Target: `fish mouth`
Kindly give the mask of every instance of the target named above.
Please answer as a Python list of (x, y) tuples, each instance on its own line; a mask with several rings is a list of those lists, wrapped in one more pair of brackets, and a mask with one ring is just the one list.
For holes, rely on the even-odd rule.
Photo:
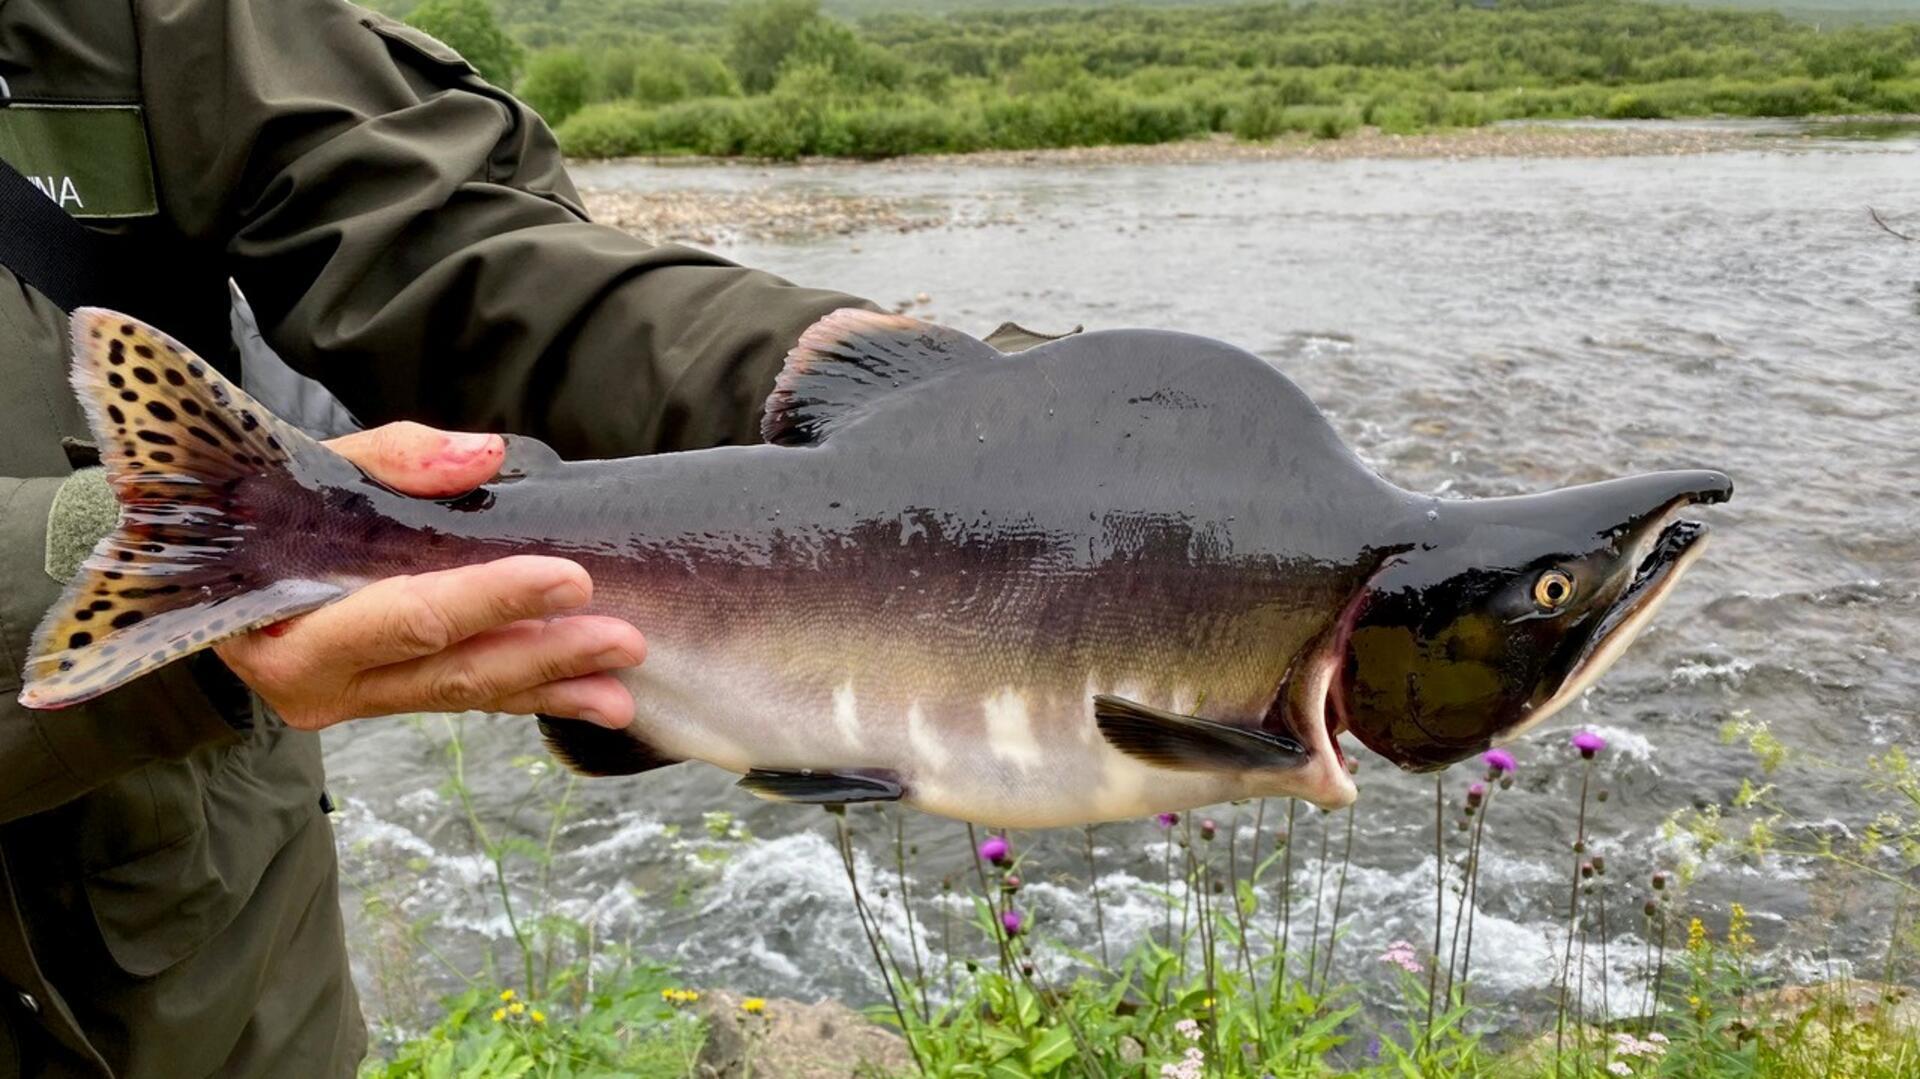
[(1620, 657), (1652, 620), (1680, 579), (1705, 550), (1711, 530), (1704, 522), (1688, 519), (1673, 519), (1652, 535), (1629, 583), (1601, 619), (1568, 666), (1568, 672), (1551, 696), (1531, 709), (1525, 720), (1500, 740), (1505, 742), (1542, 722), (1579, 697)]

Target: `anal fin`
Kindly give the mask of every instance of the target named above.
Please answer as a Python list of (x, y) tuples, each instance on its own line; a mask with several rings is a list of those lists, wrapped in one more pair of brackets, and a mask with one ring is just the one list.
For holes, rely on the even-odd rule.
[(881, 801), (897, 801), (904, 795), (904, 788), (896, 774), (886, 770), (872, 769), (839, 771), (758, 769), (754, 768), (740, 779), (736, 785), (762, 799), (784, 802), (831, 805)]
[(614, 730), (585, 721), (540, 714), (538, 725), (551, 753), (572, 770), (583, 775), (598, 777), (635, 774), (681, 762), (661, 754), (645, 741), (626, 730)]
[(1178, 771), (1237, 771), (1290, 768), (1307, 761), (1307, 749), (1293, 738), (1258, 729), (1245, 728), (1154, 708), (1123, 698), (1104, 694), (1094, 697), (1096, 721), (1102, 734), (1114, 748), (1148, 765)]

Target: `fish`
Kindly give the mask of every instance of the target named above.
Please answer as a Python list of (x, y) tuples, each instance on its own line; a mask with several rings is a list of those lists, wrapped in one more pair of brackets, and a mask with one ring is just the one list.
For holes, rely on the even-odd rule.
[(899, 315), (842, 309), (813, 324), (789, 353), (763, 409), (762, 443), (612, 460), (564, 461), (540, 443), (517, 439), (500, 478), (455, 499), (405, 497), (275, 416), (166, 334), (111, 310), (82, 309), (72, 317), (73, 381), (121, 507), (120, 519), (34, 633), (20, 702), (36, 710), (73, 706), (219, 641), (316, 609), (376, 580), (535, 552), (577, 560), (596, 582), (590, 611), (625, 618), (648, 634), (647, 663), (622, 675), (638, 706), (627, 730), (544, 716), (538, 727), (556, 757), (587, 776), (630, 775), (695, 760), (738, 774), (740, 787), (766, 799), (827, 806), (886, 801), (995, 827), (1044, 827), (1123, 819), (1253, 797), (1295, 797), (1332, 810), (1355, 801), (1342, 732), (1404, 769), (1439, 769), (1533, 728), (1580, 695), (1622, 653), (1701, 554), (1708, 527), (1684, 511), (1731, 497), (1731, 479), (1707, 468), (1656, 472), (1522, 496), (1450, 500), (1400, 489), (1367, 466), (1302, 390), (1258, 355), (1202, 336), (1159, 330), (1087, 331), (1009, 355), (957, 330)]

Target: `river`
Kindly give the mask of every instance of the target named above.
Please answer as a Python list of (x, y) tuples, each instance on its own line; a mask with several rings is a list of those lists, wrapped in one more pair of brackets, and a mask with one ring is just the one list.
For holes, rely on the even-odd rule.
[[(1462, 496), (1513, 494), (1658, 467), (1718, 466), (1736, 479), (1735, 501), (1711, 511), (1714, 545), (1646, 635), (1581, 702), (1512, 747), (1520, 770), (1489, 815), (1477, 933), (1476, 989), (1505, 1017), (1536, 1008), (1547, 988), (1567, 900), (1581, 767), (1566, 738), (1587, 725), (1611, 741), (1594, 765), (1590, 850), (1604, 855), (1614, 943), (1613, 1012), (1635, 1010), (1647, 874), (1692, 859), (1698, 843), (1662, 827), (1673, 811), (1728, 801), (1759, 767), (1752, 752), (1720, 736), (1728, 721), (1763, 723), (1796, 753), (1770, 779), (1778, 809), (1849, 835), (1890, 803), (1858, 780), (1866, 757), (1914, 737), (1920, 693), (1920, 244), (1896, 240), (1867, 215), (1920, 224), (1920, 132), (1869, 142), (1801, 138), (1720, 153), (1589, 159), (1259, 161), (1063, 168), (1038, 165), (583, 166), (580, 183), (605, 188), (824, 192), (905, 199), (967, 219), (954, 227), (719, 244), (725, 255), (807, 282), (913, 306), (912, 312), (982, 334), (1006, 318), (1043, 330), (1144, 326), (1200, 331), (1259, 352), (1302, 386), (1376, 469), (1408, 489)], [(756, 801), (708, 766), (579, 784), (546, 874), (556, 914), (593, 926), (594, 937), (677, 963), (687, 983), (781, 996), (882, 1000), (824, 813)], [(414, 1024), (423, 1001), (460, 983), (411, 936), (471, 974), (493, 953), (508, 970), (512, 927), (448, 778), (444, 722), (359, 722), (326, 735), (357, 974), (371, 1015)], [(1791, 978), (1879, 960), (1889, 919), (1885, 893), (1824, 866), (1721, 849), (1708, 855), (1678, 905), (1719, 930), (1734, 899), (1746, 905), (1769, 962)], [(1364, 764), (1335, 974), (1391, 993), (1377, 955), (1397, 937), (1427, 947), (1433, 925), (1433, 779), (1399, 774), (1348, 741)], [(465, 777), (490, 836), (543, 844), (560, 783), (525, 721), (473, 717), (463, 724)], [(1161, 923), (1162, 832), (1146, 820), (1096, 830), (1105, 932), (1115, 949)], [(1022, 899), (1043, 939), (1097, 949), (1081, 832), (1014, 835), (1029, 859)], [(940, 881), (971, 881), (966, 830), (951, 822), (907, 814), (908, 882), (929, 947), (940, 949)], [(1295, 830), (1297, 910), (1312, 910), (1323, 831), (1332, 839), (1327, 891), (1338, 878), (1346, 817), (1302, 809)], [(891, 888), (893, 815), (865, 810), (851, 817), (874, 889)], [(541, 885), (537, 859), (516, 859), (508, 884), (523, 923)], [(1445, 775), (1449, 860), (1459, 851), (1455, 803), (1478, 769), (1460, 765)], [(1257, 806), (1207, 810), (1237, 832), (1243, 858)], [(1263, 853), (1286, 809), (1266, 807)]]

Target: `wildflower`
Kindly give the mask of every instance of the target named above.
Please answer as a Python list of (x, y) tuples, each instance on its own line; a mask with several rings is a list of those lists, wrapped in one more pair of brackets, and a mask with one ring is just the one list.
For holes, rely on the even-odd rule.
[(509, 1002), (515, 999), (517, 995), (516, 991), (511, 988), (506, 988), (501, 991), (499, 995), (499, 999), (504, 1002)]
[(1616, 1060), (1607, 1065), (1606, 1070), (1612, 1074), (1618, 1076), (1631, 1076), (1633, 1072), (1632, 1066), (1623, 1061)]
[(507, 1006), (508, 1013), (516, 1016), (522, 1014), (526, 1011), (526, 1007), (522, 1002), (515, 1001)]
[(1016, 892), (1021, 888), (1023, 883), (1020, 877), (1016, 874), (1009, 873), (1001, 880), (1001, 887), (1003, 891), (1010, 893)]
[(1396, 940), (1389, 945), (1386, 951), (1379, 956), (1379, 961), (1395, 965), (1409, 973), (1420, 973), (1424, 969), (1417, 957), (1412, 944), (1405, 940)]
[(695, 990), (668, 988), (661, 991), (662, 1000), (671, 1004), (687, 1004), (697, 1002), (700, 994)]
[(1737, 952), (1744, 952), (1753, 945), (1754, 939), (1749, 930), (1750, 920), (1742, 904), (1735, 902), (1731, 904), (1731, 912), (1727, 940), (1729, 946)]
[(1687, 951), (1692, 952), (1705, 951), (1707, 937), (1703, 922), (1697, 916), (1690, 920), (1688, 930)]
[(1160, 1075), (1164, 1079), (1201, 1079), (1205, 1065), (1205, 1053), (1196, 1046), (1190, 1046), (1186, 1050), (1181, 1062), (1162, 1064)]
[(539, 1010), (535, 1009), (529, 1012), (529, 1017), (534, 1024), (543, 1024), (547, 1021), (544, 1013)]
[(1476, 781), (1467, 788), (1467, 803), (1469, 807), (1477, 806), (1483, 801), (1487, 791), (1485, 783)]
[(978, 854), (981, 859), (988, 861), (997, 866), (1007, 865), (1009, 858), (1010, 846), (1005, 838), (997, 836), (991, 836), (979, 845)]
[(1010, 909), (1001, 913), (1000, 922), (1008, 937), (1020, 935), (1024, 922), (1023, 916), (1019, 911)]
[(1183, 1018), (1175, 1024), (1175, 1031), (1182, 1037), (1190, 1041), (1199, 1041), (1202, 1036), (1202, 1031), (1196, 1020), (1189, 1018)]
[(1583, 759), (1592, 760), (1605, 746), (1605, 739), (1597, 733), (1589, 730), (1582, 730), (1572, 737), (1572, 744), (1579, 752)]
[(744, 998), (740, 1005), (741, 1009), (748, 1014), (757, 1015), (763, 1013), (765, 1008), (765, 999), (757, 997)]
[(1488, 766), (1488, 780), (1497, 779), (1516, 770), (1517, 765), (1512, 755), (1503, 749), (1492, 749), (1483, 754), (1483, 762)]
[(1155, 819), (1161, 828), (1168, 829), (1179, 823), (1180, 818), (1178, 813), (1166, 812), (1158, 814)]
[(1653, 900), (1649, 899), (1645, 903), (1643, 907), (1643, 911), (1646, 917), (1650, 919), (1654, 918), (1658, 912), (1658, 906)]
[(1657, 1031), (1655, 1031), (1648, 1034), (1646, 1041), (1659, 1045), (1664, 1046), (1669, 1043), (1668, 1037)]
[(1597, 854), (1590, 860), (1596, 875), (1604, 875), (1605, 865), (1603, 856)]
[(1652, 887), (1656, 890), (1664, 890), (1668, 881), (1668, 875), (1663, 871), (1658, 871), (1653, 874), (1651, 880)]
[(492, 1021), (497, 1023), (505, 1021), (507, 1013), (505, 1008), (496, 1008), (492, 1013)]
[(1205, 818), (1200, 823), (1200, 835), (1203, 840), (1210, 841), (1215, 837), (1217, 830), (1216, 822), (1210, 818)]

